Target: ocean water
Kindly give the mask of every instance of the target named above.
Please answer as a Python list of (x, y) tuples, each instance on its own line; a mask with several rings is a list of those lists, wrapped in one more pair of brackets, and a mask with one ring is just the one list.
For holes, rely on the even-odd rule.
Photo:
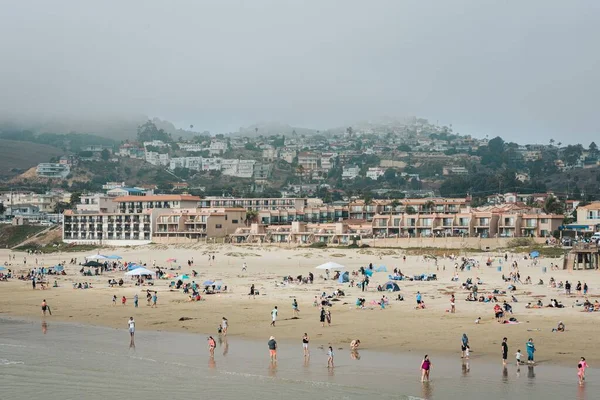
[(593, 359), (584, 386), (578, 386), (574, 359), (572, 368), (542, 363), (533, 369), (523, 366), (519, 369), (513, 364), (504, 369), (500, 363), (474, 358), (466, 365), (458, 358), (440, 357), (430, 354), (433, 365), (431, 383), (421, 384), (419, 369), (421, 354), (395, 352), (391, 353), (362, 350), (359, 359), (353, 359), (347, 349), (335, 350), (335, 368), (328, 369), (325, 349), (312, 347), (310, 361), (305, 362), (300, 343), (279, 343), (279, 362), (273, 367), (268, 359), (267, 338), (262, 342), (250, 341), (232, 337), (218, 344), (213, 362), (208, 355), (205, 335), (136, 331), (135, 348), (129, 348), (128, 331), (75, 324), (53, 322), (49, 317), (44, 324), (40, 321), (0, 318), (0, 400), (40, 398), (50, 400), (83, 399), (108, 399), (125, 398), (131, 400), (200, 398), (205, 399), (357, 399), (373, 398), (410, 400), (425, 399), (595, 399), (600, 398), (600, 374), (595, 372)]

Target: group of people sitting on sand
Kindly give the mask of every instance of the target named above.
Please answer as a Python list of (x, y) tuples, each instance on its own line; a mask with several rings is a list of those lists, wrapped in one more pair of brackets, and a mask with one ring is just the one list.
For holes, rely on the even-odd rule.
[[(92, 284), (87, 282), (81, 283), (73, 283), (73, 289), (86, 289), (93, 288)], [(58, 287), (57, 285), (54, 287)], [(56, 281), (55, 282), (56, 284)]]
[(586, 297), (584, 303), (579, 303), (578, 299), (577, 302), (576, 300), (575, 306), (582, 306), (583, 308), (582, 312), (596, 312), (600, 311), (600, 303), (596, 299), (594, 303), (590, 302)]

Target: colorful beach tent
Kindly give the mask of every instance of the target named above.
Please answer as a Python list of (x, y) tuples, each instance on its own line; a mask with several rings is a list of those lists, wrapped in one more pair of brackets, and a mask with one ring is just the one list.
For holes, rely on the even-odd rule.
[(530, 253), (530, 257), (535, 258), (539, 257), (540, 254), (539, 251), (533, 251)]
[(346, 267), (342, 265), (338, 264), (334, 262), (327, 262), (316, 267), (316, 269), (323, 270), (338, 270), (345, 269)]
[(349, 272), (346, 271), (339, 276), (338, 281), (340, 283), (345, 283), (349, 282)]
[(184, 274), (185, 275), (180, 275), (174, 278), (176, 280), (188, 280), (189, 278), (189, 276)]
[(142, 267), (141, 268), (137, 268), (126, 273), (125, 272), (125, 276), (143, 276), (150, 275), (154, 276), (155, 274), (156, 273), (152, 271)]
[(52, 267), (51, 267), (54, 271), (59, 272), (63, 271), (64, 269), (65, 268), (61, 265), (56, 265)]
[(127, 267), (129, 271), (135, 270), (136, 269), (143, 268), (143, 266), (136, 264), (129, 264)]
[(387, 290), (390, 290), (394, 292), (399, 291), (400, 291), (400, 289), (396, 282), (388, 281), (385, 286), (386, 291)]
[(383, 266), (378, 266), (380, 267), (375, 268), (375, 272), (387, 272), (387, 270), (386, 266), (382, 265)]
[(373, 274), (373, 270), (366, 268), (365, 271), (365, 275), (369, 277), (371, 277)]

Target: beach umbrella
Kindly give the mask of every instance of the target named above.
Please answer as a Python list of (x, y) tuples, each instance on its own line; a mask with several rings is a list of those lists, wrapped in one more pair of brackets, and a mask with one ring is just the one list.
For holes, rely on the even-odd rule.
[(52, 267), (55, 271), (60, 272), (64, 270), (64, 267), (60, 265), (56, 265)]
[(323, 270), (336, 270), (345, 269), (346, 267), (342, 265), (338, 264), (334, 262), (327, 262), (316, 267), (316, 269)]
[(530, 254), (530, 255), (532, 258), (536, 258), (539, 257), (540, 254), (539, 251), (532, 251)]
[(150, 275), (154, 276), (155, 274), (155, 272), (142, 267), (140, 267), (125, 273), (125, 276), (135, 276)]
[(180, 275), (174, 278), (176, 280), (188, 280), (189, 278), (189, 276), (184, 274), (182, 275)]
[(0, 271), (6, 270), (6, 268), (1, 266), (0, 267)]
[(172, 267), (172, 263), (178, 261), (174, 258), (170, 258), (166, 260), (166, 262), (171, 264), (171, 268)]
[(117, 255), (110, 255), (105, 257), (108, 259), (113, 259), (117, 260), (122, 259), (122, 257)]
[(83, 264), (83, 266), (90, 267), (99, 267), (103, 265), (104, 264), (91, 260), (93, 261), (89, 261)]
[(218, 286), (222, 286), (223, 284), (223, 282), (219, 280), (220, 281), (215, 281), (214, 280), (213, 285)]
[(136, 264), (129, 264), (127, 268), (128, 268), (129, 271), (136, 270), (134, 269), (144, 268), (140, 265)]
[(210, 280), (205, 281), (203, 282), (203, 286), (212, 286), (214, 283), (214, 281)]
[(107, 257), (103, 255), (97, 254), (95, 255), (94, 255), (86, 257), (87, 260), (102, 260), (107, 259)]

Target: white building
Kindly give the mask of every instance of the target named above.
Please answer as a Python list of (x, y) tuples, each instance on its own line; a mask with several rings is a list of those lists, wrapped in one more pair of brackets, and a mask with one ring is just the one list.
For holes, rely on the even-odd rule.
[(373, 180), (377, 180), (378, 178), (383, 176), (385, 172), (385, 169), (380, 167), (369, 167), (366, 173), (366, 177), (371, 179)]
[(294, 160), (297, 154), (297, 151), (293, 149), (286, 149), (279, 152), (279, 158), (291, 164)]
[(36, 173), (39, 177), (52, 178), (58, 178), (63, 179), (67, 177), (70, 173), (70, 169), (69, 165), (65, 164), (55, 163), (39, 163), (36, 169)]
[(227, 149), (227, 144), (224, 142), (216, 141), (212, 141), (208, 149), (211, 156), (214, 155), (222, 155)]
[(193, 152), (200, 152), (206, 149), (201, 144), (197, 143), (178, 143), (179, 148), (184, 151)]
[(153, 165), (161, 165), (165, 166), (169, 165), (170, 157), (169, 159), (169, 154), (161, 154), (156, 152), (146, 151), (145, 156), (145, 161)]
[(168, 144), (160, 140), (154, 140), (152, 141), (145, 142), (143, 143), (144, 147), (146, 147), (151, 146), (161, 148), (170, 146)]
[(177, 157), (171, 159), (169, 163), (169, 167), (172, 171), (177, 168), (184, 168), (192, 170), (198, 171), (202, 170), (202, 163), (203, 157)]
[(270, 146), (264, 149), (263, 148), (262, 156), (263, 160), (269, 161), (273, 161), (277, 158), (278, 154), (278, 152), (276, 148)]
[(201, 169), (203, 171), (221, 171), (222, 167), (222, 163), (223, 159), (221, 158), (202, 158), (202, 162)]
[(253, 160), (227, 159), (223, 159), (221, 164), (222, 166), (222, 173), (225, 175), (243, 178), (251, 178), (253, 175), (254, 165), (257, 161)]
[(80, 200), (80, 204), (75, 205), (78, 212), (117, 213), (117, 203), (114, 201), (115, 197), (106, 194), (100, 193), (94, 193), (90, 194), (82, 194)]
[(337, 157), (337, 153), (322, 153), (321, 156), (321, 169), (326, 172), (330, 171), (334, 166), (335, 164), (335, 158)]
[(360, 170), (360, 168), (356, 165), (347, 165), (343, 167), (342, 178), (346, 180), (353, 179), (359, 176)]

